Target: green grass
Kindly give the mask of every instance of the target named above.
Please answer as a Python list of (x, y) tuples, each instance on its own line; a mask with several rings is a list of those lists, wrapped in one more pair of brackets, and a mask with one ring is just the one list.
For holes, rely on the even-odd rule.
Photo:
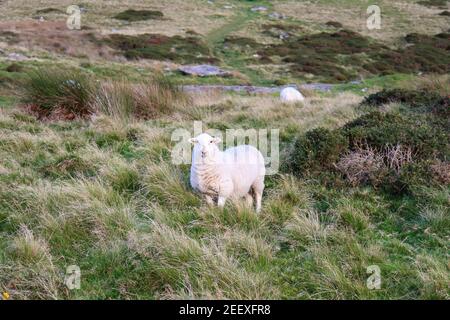
[[(282, 174), (267, 178), (262, 211), (259, 215), (238, 202), (229, 202), (224, 210), (209, 207), (189, 186), (189, 166), (176, 166), (170, 163), (171, 133), (174, 128), (191, 126), (191, 115), (187, 110), (174, 117), (162, 114), (156, 120), (124, 122), (101, 114), (96, 119), (67, 122), (41, 122), (14, 108), (3, 108), (0, 114), (0, 155), (2, 159), (0, 182), (0, 287), (10, 293), (13, 299), (171, 299), (175, 298), (298, 299), (448, 299), (448, 209), (449, 187), (420, 187), (407, 194), (395, 195), (366, 186), (326, 185), (315, 179), (301, 179), (290, 174)], [(280, 127), (287, 142), (293, 139), (291, 132), (305, 131), (319, 125), (334, 128), (352, 119), (360, 112), (356, 108), (360, 99), (356, 94), (332, 94), (310, 98), (315, 102), (292, 108), (275, 103), (268, 97), (223, 96), (210, 103), (222, 113), (205, 113), (202, 118), (213, 126), (232, 122), (233, 126)], [(67, 290), (63, 282), (66, 267), (73, 264), (81, 268), (81, 290)], [(366, 287), (367, 267), (375, 264), (381, 268), (382, 290), (370, 290)], [(286, 119), (288, 114), (293, 122), (277, 120), (280, 115)]]
[(336, 85), (333, 89), (334, 92), (345, 91), (350, 91), (361, 95), (365, 95), (368, 89), (386, 89), (398, 86), (400, 82), (413, 81), (417, 78), (413, 75), (407, 74), (394, 74), (392, 75), (380, 76), (368, 78), (361, 81), (361, 83), (352, 83), (340, 84)]
[[(331, 30), (323, 24), (292, 17), (278, 21), (269, 20), (265, 13), (252, 13), (250, 7), (263, 5), (274, 11), (271, 1), (231, 1), (235, 6), (226, 23), (201, 36), (192, 33), (163, 39), (164, 46), (156, 48), (140, 47), (141, 37), (123, 37), (114, 45), (134, 58), (124, 62), (91, 60), (87, 57), (54, 56), (51, 52), (34, 54), (39, 59), (20, 62), (8, 72), (11, 62), (0, 61), (0, 291), (8, 291), (13, 299), (166, 299), (189, 298), (238, 299), (449, 299), (450, 191), (448, 184), (416, 183), (408, 192), (398, 193), (365, 184), (351, 186), (341, 177), (334, 175), (295, 175), (286, 170), (284, 161), (296, 137), (320, 126), (334, 131), (368, 111), (359, 106), (363, 96), (376, 90), (401, 87), (435, 91), (448, 96), (448, 76), (440, 82), (395, 70), (384, 76), (376, 69), (371, 75), (365, 74), (361, 84), (340, 83), (329, 93), (306, 92), (307, 102), (295, 105), (282, 105), (276, 96), (262, 96), (232, 93), (195, 96), (179, 106), (170, 97), (159, 105), (165, 107), (149, 117), (129, 116), (126, 94), (131, 88), (148, 80), (161, 65), (134, 59), (149, 57), (183, 63), (211, 61), (241, 74), (230, 78), (184, 76), (175, 71), (165, 71), (171, 84), (238, 84), (268, 85), (329, 79), (285, 72), (289, 67), (275, 57), (282, 69), (274, 71), (264, 65), (253, 65), (252, 50), (223, 50), (223, 42), (246, 29), (270, 40), (263, 26), (276, 23), (299, 27), (295, 37)], [(240, 202), (228, 202), (223, 210), (209, 206), (189, 186), (189, 165), (176, 166), (171, 163), (172, 131), (178, 128), (192, 129), (193, 119), (202, 120), (205, 128), (280, 128), (282, 172), (266, 178), (262, 212), (258, 215)], [(68, 121), (54, 120), (40, 121), (21, 108), (20, 92), (30, 72), (50, 68), (74, 70), (103, 84), (110, 83), (95, 117)], [(52, 106), (70, 101), (60, 85), (79, 73), (70, 73), (69, 78), (38, 78), (38, 95), (29, 96), (28, 102)], [(78, 265), (81, 270), (81, 289), (69, 291), (63, 282), (68, 265)], [(428, 56), (424, 63), (442, 64), (446, 59), (434, 61), (433, 50), (425, 42), (433, 40), (429, 37), (422, 41), (422, 52), (403, 49), (413, 57)], [(366, 285), (370, 265), (381, 267), (381, 290), (369, 290)], [(351, 0), (321, 0), (317, 3), (347, 8), (365, 8), (369, 1)], [(326, 75), (337, 65), (352, 65), (353, 61), (328, 52), (333, 65), (322, 70)], [(151, 110), (155, 94), (142, 90), (140, 106)], [(381, 111), (403, 112), (408, 106), (393, 103), (380, 106)], [(407, 14), (388, 6), (384, 12), (404, 20)], [(415, 128), (421, 128), (426, 119), (417, 113)], [(15, 35), (6, 33), (3, 38), (14, 43)], [(386, 132), (372, 131), (371, 136), (380, 137)], [(126, 89), (116, 90), (122, 80)], [(177, 46), (178, 51), (171, 53), (171, 46)], [(439, 140), (445, 145), (446, 136)]]

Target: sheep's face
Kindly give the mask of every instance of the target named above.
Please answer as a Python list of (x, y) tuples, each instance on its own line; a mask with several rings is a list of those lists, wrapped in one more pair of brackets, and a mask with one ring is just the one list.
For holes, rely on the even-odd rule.
[(198, 158), (202, 159), (202, 161), (213, 160), (219, 151), (217, 144), (221, 142), (220, 138), (212, 137), (205, 133), (203, 133), (198, 136), (194, 138), (188, 140), (194, 145), (194, 155), (198, 155), (197, 159)]

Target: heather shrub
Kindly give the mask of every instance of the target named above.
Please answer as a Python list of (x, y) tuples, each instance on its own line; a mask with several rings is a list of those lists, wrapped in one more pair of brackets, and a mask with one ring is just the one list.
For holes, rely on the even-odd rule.
[(364, 115), (348, 123), (341, 129), (343, 134), (347, 137), (351, 149), (357, 146), (365, 143), (374, 148), (381, 149), (386, 146), (400, 144), (411, 149), (414, 154), (419, 158), (427, 158), (435, 156), (444, 158), (449, 156), (449, 146), (448, 135), (439, 127), (435, 126), (428, 122), (425, 118), (418, 115), (408, 115), (397, 113), (384, 113), (376, 111)]
[(340, 155), (347, 150), (348, 146), (347, 139), (341, 133), (322, 128), (318, 128), (307, 132), (305, 135), (298, 137), (291, 148), (290, 159), (288, 160), (292, 171), (298, 175), (302, 175), (306, 172), (316, 172), (325, 169), (332, 169), (334, 163), (338, 160)]

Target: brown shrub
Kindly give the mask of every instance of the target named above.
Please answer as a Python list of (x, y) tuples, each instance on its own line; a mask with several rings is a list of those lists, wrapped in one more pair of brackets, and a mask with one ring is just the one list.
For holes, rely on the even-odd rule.
[(399, 174), (403, 166), (408, 163), (411, 163), (413, 156), (411, 148), (407, 147), (398, 144), (394, 146), (387, 146), (384, 150), (384, 157), (387, 167), (392, 170), (397, 174)]
[(361, 184), (369, 183), (376, 185), (380, 182), (387, 171), (386, 166), (384, 162), (383, 155), (379, 153), (375, 150), (367, 146), (359, 149), (349, 152), (342, 156), (335, 166), (338, 170), (340, 172), (347, 178), (351, 185), (355, 186)]
[[(401, 174), (404, 166), (413, 162), (413, 154), (411, 149), (398, 144), (394, 146), (389, 145), (381, 150), (377, 150), (368, 146), (363, 147), (359, 146), (352, 151), (342, 156), (335, 166), (338, 171), (343, 174), (350, 184), (354, 186), (368, 183), (374, 186), (378, 186), (389, 173), (396, 180)], [(439, 171), (441, 168), (437, 168)]]

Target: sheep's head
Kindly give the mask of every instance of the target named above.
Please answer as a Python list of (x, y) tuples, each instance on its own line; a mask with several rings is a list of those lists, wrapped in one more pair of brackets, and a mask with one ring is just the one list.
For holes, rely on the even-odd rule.
[(205, 133), (203, 133), (198, 136), (194, 138), (188, 140), (194, 145), (193, 158), (200, 159), (203, 161), (210, 160), (214, 160), (216, 155), (220, 151), (217, 144), (221, 142), (221, 138), (213, 137)]

